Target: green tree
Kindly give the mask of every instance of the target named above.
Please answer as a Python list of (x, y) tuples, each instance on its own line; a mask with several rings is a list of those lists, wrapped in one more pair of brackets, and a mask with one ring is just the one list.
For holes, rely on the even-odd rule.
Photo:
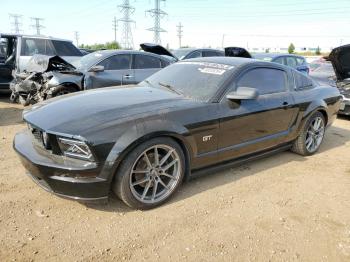
[(97, 50), (114, 49), (121, 49), (121, 47), (119, 43), (117, 42), (111, 41), (113, 42), (100, 43), (96, 43), (91, 45), (83, 44), (82, 44), (78, 47), (83, 48), (84, 48), (92, 50)]
[(315, 54), (317, 55), (321, 55), (321, 50), (319, 46), (316, 48)]
[(295, 49), (295, 47), (293, 43), (291, 43), (288, 48), (288, 53), (290, 54), (294, 53)]

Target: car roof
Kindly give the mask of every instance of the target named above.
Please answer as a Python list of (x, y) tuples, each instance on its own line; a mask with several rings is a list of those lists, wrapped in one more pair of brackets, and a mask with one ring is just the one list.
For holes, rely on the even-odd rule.
[(211, 48), (179, 48), (175, 50), (185, 50), (190, 52), (200, 50), (210, 50), (215, 51), (224, 52), (223, 50)]
[(291, 56), (300, 58), (304, 58), (304, 57), (297, 55), (293, 54), (279, 53), (253, 53), (252, 56), (255, 57), (268, 57), (273, 58), (285, 56)]
[(46, 39), (60, 41), (72, 42), (72, 40), (65, 39), (53, 37), (52, 36), (36, 35), (31, 35), (15, 34), (6, 34), (2, 33), (1, 32), (0, 37), (5, 37), (3, 38), (9, 37), (13, 38), (20, 37), (30, 38), (41, 39)]
[(90, 53), (100, 57), (101, 58), (105, 58), (109, 57), (113, 55), (124, 54), (146, 54), (154, 56), (160, 58), (168, 60), (172, 60), (169, 57), (165, 56), (163, 56), (151, 53), (151, 52), (140, 51), (136, 50), (125, 50), (117, 49), (114, 49), (110, 50), (99, 50), (92, 53)]
[(248, 58), (232, 57), (202, 57), (200, 58), (195, 58), (191, 59), (181, 60), (181, 63), (192, 62), (200, 62), (215, 63), (228, 65), (235, 66), (239, 66), (247, 64), (256, 63), (262, 64), (261, 63), (272, 65), (275, 65), (275, 63), (266, 62), (258, 60)]

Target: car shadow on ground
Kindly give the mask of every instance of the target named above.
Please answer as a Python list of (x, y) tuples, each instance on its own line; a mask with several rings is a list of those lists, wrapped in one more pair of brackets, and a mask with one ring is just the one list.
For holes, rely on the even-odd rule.
[[(302, 162), (307, 161), (307, 158), (288, 151), (278, 153), (264, 158), (240, 165), (229, 168), (226, 168), (216, 172), (208, 173), (192, 179), (184, 183), (172, 199), (163, 205), (168, 205), (186, 199), (203, 192), (238, 180), (249, 176), (256, 175), (261, 172), (265, 171), (290, 162)], [(350, 130), (345, 129), (333, 126), (327, 130), (325, 138), (321, 147), (317, 154), (322, 154), (335, 148), (345, 145), (350, 139)], [(91, 204), (85, 205), (90, 208), (108, 212), (128, 212), (133, 210), (127, 206), (112, 193), (111, 194), (108, 202), (104, 204)]]

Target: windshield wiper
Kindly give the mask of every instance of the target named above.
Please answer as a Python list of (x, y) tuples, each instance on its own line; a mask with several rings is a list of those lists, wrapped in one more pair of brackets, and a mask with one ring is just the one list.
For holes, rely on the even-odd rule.
[(146, 80), (143, 81), (149, 85), (149, 86), (154, 87), (155, 87), (150, 81)]
[(179, 91), (175, 89), (175, 88), (168, 84), (165, 84), (160, 82), (158, 83), (161, 87), (162, 86), (172, 91), (173, 92), (174, 92), (179, 95), (184, 95)]

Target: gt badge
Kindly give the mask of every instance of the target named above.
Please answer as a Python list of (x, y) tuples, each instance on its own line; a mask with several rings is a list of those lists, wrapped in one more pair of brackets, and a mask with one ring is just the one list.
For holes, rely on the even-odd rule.
[(203, 142), (207, 142), (211, 140), (212, 136), (213, 135), (209, 135), (207, 136), (203, 136)]

